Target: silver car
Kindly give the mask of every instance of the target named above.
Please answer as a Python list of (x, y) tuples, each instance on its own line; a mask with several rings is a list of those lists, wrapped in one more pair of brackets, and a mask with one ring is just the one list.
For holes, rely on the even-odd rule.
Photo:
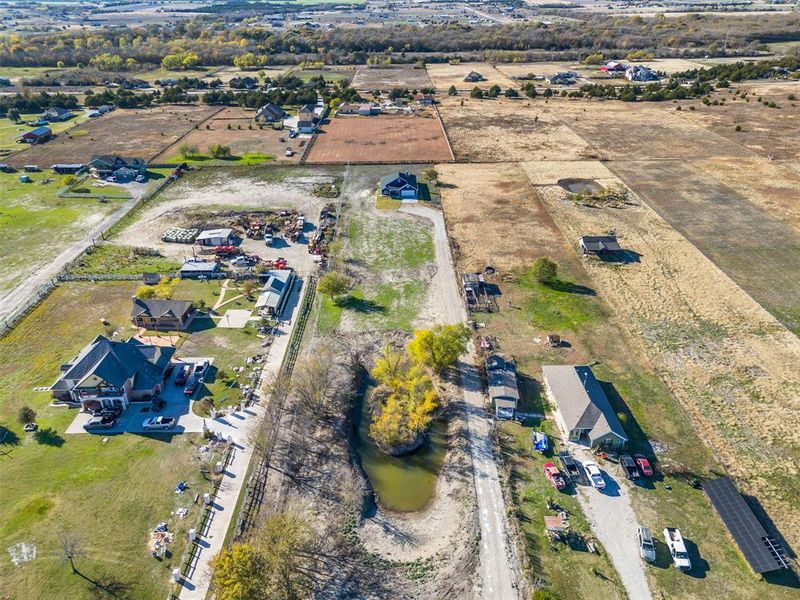
[(637, 532), (637, 545), (638, 543), (640, 557), (647, 562), (652, 563), (656, 561), (656, 552), (651, 530), (646, 527), (638, 527)]

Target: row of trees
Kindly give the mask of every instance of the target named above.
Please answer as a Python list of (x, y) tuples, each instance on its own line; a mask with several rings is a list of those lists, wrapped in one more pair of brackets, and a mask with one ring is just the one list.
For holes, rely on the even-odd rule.
[(533, 22), (473, 26), (453, 23), (415, 27), (403, 24), (375, 28), (293, 29), (278, 31), (250, 25), (232, 26), (225, 18), (201, 17), (173, 25), (149, 25), (141, 27), (62, 31), (26, 36), (10, 35), (0, 39), (0, 66), (84, 65), (103, 54), (98, 65), (106, 69), (131, 69), (130, 59), (140, 64), (159, 64), (169, 69), (190, 69), (199, 64), (213, 65), (230, 64), (255, 68), (268, 64), (295, 64), (311, 59), (323, 60), (327, 64), (382, 62), (386, 59), (416, 62), (415, 53), (461, 54), (482, 53), (483, 59), (502, 61), (544, 59), (543, 52), (551, 58), (579, 58), (602, 51), (608, 58), (622, 58), (631, 51), (642, 50), (644, 55), (657, 54), (663, 56), (702, 55), (720, 47), (727, 38), (727, 50), (754, 51), (763, 40), (796, 39), (800, 32), (800, 16), (783, 14), (762, 16), (757, 20), (736, 16), (690, 15), (671, 18), (613, 17), (601, 15), (583, 15), (579, 18), (552, 23)]
[(0, 96), (0, 115), (5, 115), (10, 116), (13, 114), (19, 115), (21, 113), (37, 113), (53, 106), (58, 106), (70, 109), (78, 108), (78, 102), (76, 97), (72, 95), (67, 95), (59, 93), (51, 94), (43, 92), (34, 95), (18, 93), (12, 96)]

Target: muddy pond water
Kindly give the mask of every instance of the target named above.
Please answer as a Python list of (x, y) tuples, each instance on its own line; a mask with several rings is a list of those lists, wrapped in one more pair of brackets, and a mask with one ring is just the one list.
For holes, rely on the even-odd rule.
[(356, 415), (354, 444), (364, 470), (375, 493), (380, 506), (388, 510), (400, 512), (414, 512), (424, 509), (433, 499), (439, 474), (446, 455), (447, 445), (447, 425), (441, 418), (433, 423), (425, 444), (418, 450), (406, 456), (396, 457), (384, 454), (369, 437), (369, 428), (368, 391), (360, 402), (361, 406), (356, 408)]

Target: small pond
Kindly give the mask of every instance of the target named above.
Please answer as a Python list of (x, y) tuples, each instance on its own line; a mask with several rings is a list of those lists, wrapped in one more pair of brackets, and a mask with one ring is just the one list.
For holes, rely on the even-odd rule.
[(414, 512), (425, 508), (433, 498), (438, 478), (447, 451), (447, 424), (441, 419), (434, 422), (424, 446), (410, 455), (399, 457), (395, 457), (384, 454), (371, 439), (368, 434), (369, 428), (368, 399), (371, 387), (361, 401), (360, 412), (358, 408), (354, 444), (365, 472), (375, 493), (380, 506), (388, 510), (400, 512)]
[(596, 193), (602, 191), (603, 187), (594, 180), (586, 179), (562, 179), (558, 181), (558, 185), (567, 191), (577, 194), (584, 193)]

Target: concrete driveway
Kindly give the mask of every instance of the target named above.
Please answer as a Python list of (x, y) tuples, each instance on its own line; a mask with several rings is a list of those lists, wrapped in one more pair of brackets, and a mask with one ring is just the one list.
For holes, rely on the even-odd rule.
[[(87, 431), (82, 426), (92, 418), (91, 413), (79, 412), (66, 431), (66, 434), (78, 434), (111, 435), (123, 433), (145, 433), (150, 434), (159, 432), (173, 434), (202, 432), (204, 419), (194, 414), (191, 409), (191, 404), (195, 399), (197, 394), (189, 398), (183, 394), (184, 387), (174, 385), (174, 381), (184, 364), (195, 364), (203, 360), (213, 363), (213, 358), (205, 357), (190, 357), (177, 362), (174, 370), (160, 395), (168, 404), (158, 412), (151, 411), (151, 402), (141, 402), (133, 403), (122, 414), (113, 428)], [(144, 420), (154, 416), (167, 416), (176, 418), (177, 425), (169, 430), (146, 430), (143, 426)]]

